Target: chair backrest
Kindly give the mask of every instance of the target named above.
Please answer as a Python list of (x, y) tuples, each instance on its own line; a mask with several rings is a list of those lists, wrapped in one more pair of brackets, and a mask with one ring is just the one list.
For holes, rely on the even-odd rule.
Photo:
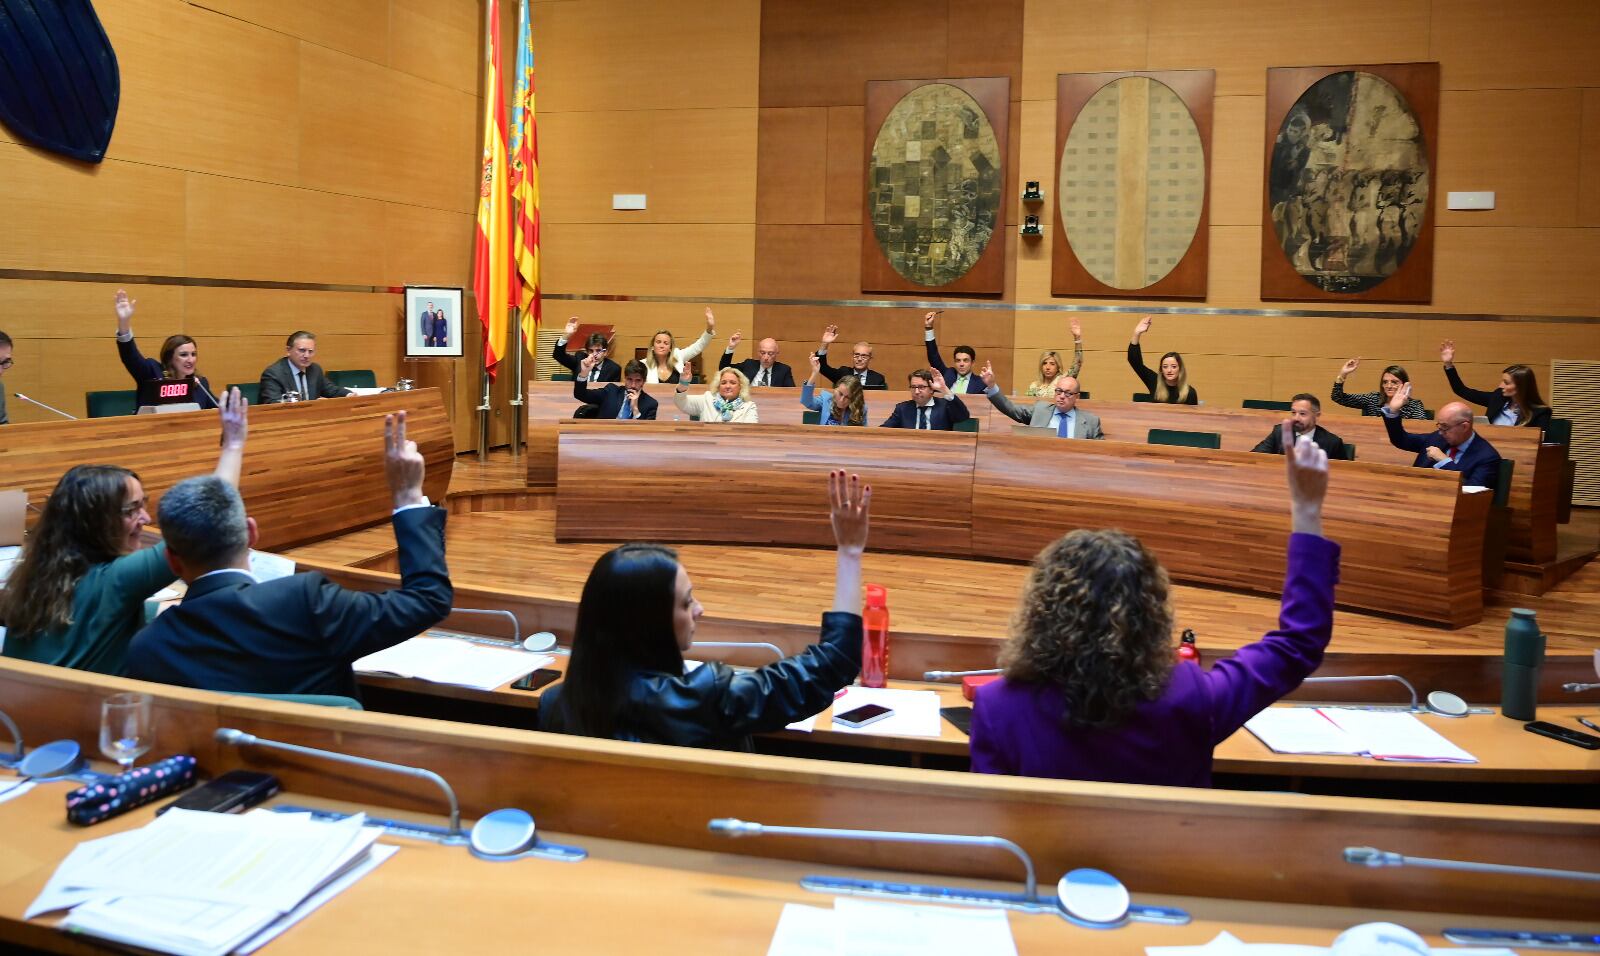
[(1079, 398), (1081, 400), (1091, 400), (1091, 395), (1089, 391), (1080, 389)]
[(1435, 417), (1434, 410), (1424, 409), (1424, 419), (1429, 420), (1434, 420)]
[(1494, 493), (1493, 504), (1497, 507), (1503, 507), (1507, 506), (1515, 463), (1513, 459), (1501, 458)]
[(1249, 399), (1244, 399), (1241, 406), (1246, 409), (1253, 409), (1287, 411), (1291, 411), (1293, 403), (1288, 401)]
[(1220, 433), (1163, 429), (1149, 429), (1146, 443), (1210, 449), (1221, 449), (1221, 437)]
[(815, 410), (807, 410), (802, 412), (802, 424), (816, 425), (820, 424), (820, 412)]
[(1544, 431), (1543, 442), (1552, 444), (1571, 445), (1572, 420), (1562, 418), (1552, 418)]
[(569, 372), (562, 372), (560, 373), (553, 373), (550, 377), (551, 381), (574, 381), (574, 375)]
[(377, 379), (374, 371), (369, 369), (355, 369), (353, 370), (332, 370), (327, 372), (328, 380), (338, 386), (348, 388), (372, 388), (377, 387)]
[(1345, 456), (1345, 460), (1353, 461), (1356, 460), (1356, 445), (1353, 443), (1344, 443)]
[(259, 382), (253, 382), (251, 383), (238, 383), (227, 386), (229, 390), (237, 388), (250, 405), (259, 405)]
[(970, 418), (953, 423), (952, 431), (973, 432), (975, 433), (980, 431), (980, 423), (978, 419), (974, 418)]
[(86, 391), (86, 405), (88, 418), (110, 417), (135, 414), (137, 410), (137, 390), (113, 390), (111, 391)]
[(360, 701), (353, 698), (336, 695), (310, 694), (289, 694), (243, 693), (236, 692), (238, 696), (242, 696), (320, 706), (360, 710), (365, 709)]
[[(1132, 396), (1132, 401), (1135, 402), (1149, 403), (1154, 402), (1154, 397), (1148, 393), (1134, 393)], [(1082, 398), (1081, 393), (1079, 398)]]

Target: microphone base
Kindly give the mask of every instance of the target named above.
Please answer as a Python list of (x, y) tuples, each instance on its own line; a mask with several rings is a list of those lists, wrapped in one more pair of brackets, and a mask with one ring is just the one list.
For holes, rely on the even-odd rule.
[[(376, 817), (368, 815), (367, 824), (380, 827), (391, 835), (434, 842), (448, 846), (470, 846), (466, 833), (452, 834), (448, 827)], [(583, 848), (540, 841), (533, 847), (523, 853), (504, 857), (479, 856), (486, 860), (502, 860), (534, 857), (565, 862), (577, 862), (588, 857), (587, 851)], [(324, 810), (289, 804), (278, 804), (268, 809), (281, 813), (308, 813), (316, 820), (337, 821), (349, 818), (352, 814)]]
[(800, 880), (801, 887), (809, 891), (839, 895), (861, 896), (902, 901), (1001, 908), (1025, 913), (1054, 915), (1077, 926), (1095, 929), (1116, 929), (1132, 921), (1172, 925), (1186, 925), (1193, 919), (1188, 912), (1176, 908), (1132, 904), (1125, 919), (1112, 923), (1096, 923), (1075, 918), (1067, 914), (1055, 899), (1030, 898), (1025, 893), (983, 890), (927, 884), (906, 883), (815, 875), (807, 875)]

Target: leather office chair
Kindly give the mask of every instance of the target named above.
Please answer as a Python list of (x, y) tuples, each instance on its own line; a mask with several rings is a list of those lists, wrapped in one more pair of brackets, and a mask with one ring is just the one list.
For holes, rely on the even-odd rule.
[(361, 702), (353, 698), (337, 695), (303, 694), (238, 693), (236, 695), (271, 700), (275, 700), (319, 706), (342, 708), (356, 710), (365, 710)]
[(980, 421), (975, 418), (968, 418), (968, 419), (954, 423), (952, 427), (953, 431), (969, 432), (976, 433), (980, 431)]
[(802, 424), (820, 425), (820, 412), (815, 410), (808, 410), (802, 412)]
[(1246, 409), (1254, 409), (1284, 411), (1292, 411), (1292, 402), (1272, 400), (1244, 399), (1241, 406)]
[(338, 386), (348, 388), (371, 388), (378, 387), (375, 372), (369, 369), (358, 369), (356, 370), (331, 370), (326, 373), (329, 381)]
[(230, 390), (235, 388), (239, 389), (240, 393), (247, 401), (249, 405), (259, 405), (259, 382), (252, 382), (250, 383), (239, 383), (226, 386)]
[(1217, 433), (1166, 429), (1150, 429), (1147, 438), (1147, 443), (1153, 444), (1210, 449), (1221, 449), (1221, 435)]
[(110, 417), (135, 414), (137, 410), (137, 390), (112, 390), (110, 391), (86, 391), (86, 405), (88, 418)]

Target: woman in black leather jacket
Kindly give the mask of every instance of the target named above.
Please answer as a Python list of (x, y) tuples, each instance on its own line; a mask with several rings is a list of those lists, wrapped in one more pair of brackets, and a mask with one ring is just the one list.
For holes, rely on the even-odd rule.
[(750, 672), (737, 672), (723, 664), (707, 663), (686, 674), (682, 654), (691, 644), (702, 607), (694, 598), (690, 580), (671, 548), (634, 543), (611, 550), (597, 561), (585, 585), (578, 612), (572, 657), (565, 679), (545, 692), (540, 701), (541, 730), (653, 743), (748, 750), (751, 734), (772, 731), (826, 709), (837, 691), (855, 679), (862, 661), (861, 558), (867, 538), (870, 486), (837, 470), (829, 478), (831, 521), (837, 545), (836, 587), (833, 611), (823, 613), (820, 641), (801, 653)]

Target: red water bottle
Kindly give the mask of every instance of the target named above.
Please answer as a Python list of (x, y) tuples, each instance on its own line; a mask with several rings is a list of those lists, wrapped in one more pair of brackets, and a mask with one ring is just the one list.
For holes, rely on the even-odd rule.
[(1197, 665), (1201, 664), (1201, 657), (1197, 646), (1195, 634), (1192, 629), (1186, 629), (1181, 634), (1180, 643), (1177, 654), (1180, 661), (1191, 661)]
[(861, 677), (861, 685), (870, 688), (885, 688), (889, 669), (889, 614), (886, 602), (886, 589), (881, 585), (867, 584), (865, 588), (866, 598), (863, 614), (864, 629)]

